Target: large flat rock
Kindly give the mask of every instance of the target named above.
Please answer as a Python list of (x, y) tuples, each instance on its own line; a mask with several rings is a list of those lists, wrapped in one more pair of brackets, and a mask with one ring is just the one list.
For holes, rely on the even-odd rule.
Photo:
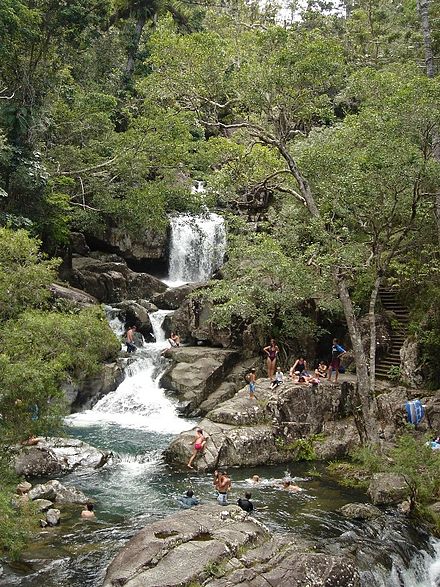
[(36, 439), (35, 445), (21, 447), (14, 460), (14, 467), (17, 475), (23, 475), (33, 477), (40, 477), (63, 473), (67, 473), (80, 468), (96, 469), (106, 464), (113, 454), (108, 451), (103, 451), (92, 446), (80, 440), (63, 438), (41, 438)]
[(309, 550), (311, 546), (297, 542), (291, 542), (284, 537), (273, 537), (263, 525), (236, 506), (201, 505), (181, 512), (145, 527), (125, 545), (108, 567), (103, 587), (186, 587), (203, 584), (214, 587), (239, 585), (283, 587), (293, 586), (298, 587), (359, 587), (359, 576), (350, 559)]

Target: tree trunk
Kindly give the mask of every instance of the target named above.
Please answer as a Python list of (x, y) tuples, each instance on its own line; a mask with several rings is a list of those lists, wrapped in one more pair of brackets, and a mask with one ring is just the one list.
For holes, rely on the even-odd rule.
[(374, 398), (375, 390), (375, 378), (376, 356), (376, 317), (375, 310), (378, 293), (381, 282), (381, 277), (377, 277), (374, 284), (370, 297), (369, 312), (370, 341), (369, 362), (369, 379), (370, 393)]
[(145, 9), (141, 9), (138, 17), (133, 35), (132, 41), (129, 48), (127, 61), (124, 74), (125, 81), (128, 82), (131, 78), (134, 70), (136, 57), (138, 52), (139, 45), (143, 29), (145, 25), (147, 18), (147, 13)]
[(347, 285), (344, 278), (336, 268), (334, 275), (347, 324), (353, 349), (355, 359), (357, 380), (357, 391), (359, 399), (359, 408), (362, 415), (362, 419), (356, 418), (359, 433), (363, 444), (368, 443), (375, 444), (379, 444), (379, 436), (377, 416), (377, 406), (374, 394), (370, 392), (370, 382), (367, 363), (367, 358), (363, 347), (362, 338), (360, 333)]
[(425, 56), (426, 72), (428, 77), (433, 78), (435, 74), (434, 65), (434, 57), (432, 47), (432, 41), (429, 14), (429, 0), (417, 0), (417, 7), (421, 21), (424, 45)]
[[(347, 285), (345, 279), (336, 268), (333, 274), (346, 320), (355, 358), (357, 382), (357, 392), (359, 399), (359, 407), (362, 418), (356, 417), (356, 422), (362, 443), (379, 444), (379, 435), (377, 417), (377, 406), (374, 394), (370, 389), (370, 381), (367, 362), (367, 357), (364, 350), (362, 340)], [(317, 206), (311, 189), (307, 180), (300, 171), (295, 160), (284, 143), (273, 140), (267, 140), (268, 144), (275, 145), (286, 162), (299, 187), (300, 192), (311, 215), (315, 218), (320, 218), (321, 214)]]
[[(430, 0), (417, 0), (417, 8), (419, 13), (423, 36), (425, 57), (426, 73), (429, 78), (434, 78), (435, 74), (435, 69), (434, 56), (432, 48), (432, 39), (429, 12), (429, 8)], [(437, 128), (434, 128), (432, 133), (433, 137), (433, 156), (434, 160), (440, 163), (440, 136)], [(440, 191), (438, 191), (435, 198), (434, 206), (435, 216), (437, 227), (437, 239), (440, 244)]]

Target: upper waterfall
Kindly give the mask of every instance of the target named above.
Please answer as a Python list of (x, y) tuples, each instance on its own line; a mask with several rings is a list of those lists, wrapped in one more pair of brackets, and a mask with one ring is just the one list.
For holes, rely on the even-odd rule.
[(171, 229), (169, 269), (169, 276), (167, 282), (171, 285), (179, 285), (183, 283), (204, 281), (210, 278), (213, 272), (222, 266), (226, 248), (226, 236), (224, 220), (221, 216), (213, 213), (209, 213), (201, 215), (182, 214), (174, 216), (170, 219)]

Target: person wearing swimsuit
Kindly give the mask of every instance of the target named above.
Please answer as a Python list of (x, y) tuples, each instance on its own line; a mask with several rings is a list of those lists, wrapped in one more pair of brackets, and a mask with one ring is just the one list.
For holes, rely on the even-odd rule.
[(307, 362), (306, 361), (303, 356), (300, 356), (295, 362), (291, 368), (289, 373), (291, 378), (294, 379), (308, 376)]
[(207, 436), (205, 436), (202, 429), (198, 428), (196, 431), (194, 447), (193, 452), (189, 460), (188, 464), (188, 468), (193, 469), (192, 464), (197, 455), (202, 453), (207, 441)]
[(267, 364), (268, 376), (271, 380), (275, 373), (276, 367), (276, 363), (277, 355), (279, 352), (279, 348), (276, 343), (275, 339), (271, 339), (270, 344), (263, 349), (267, 356)]

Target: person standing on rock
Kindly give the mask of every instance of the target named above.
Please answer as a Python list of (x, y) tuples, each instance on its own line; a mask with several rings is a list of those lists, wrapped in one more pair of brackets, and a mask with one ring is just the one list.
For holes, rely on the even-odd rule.
[(250, 399), (254, 399), (255, 397), (256, 381), (256, 372), (255, 368), (252, 368), (246, 377), (247, 380), (249, 384), (249, 395)]
[(332, 357), (328, 375), (328, 381), (331, 382), (332, 372), (335, 371), (335, 384), (338, 380), (339, 370), (341, 363), (341, 357), (347, 352), (342, 346), (338, 344), (338, 340), (334, 337), (332, 344)]
[(276, 364), (277, 356), (279, 352), (279, 348), (276, 343), (275, 339), (271, 339), (270, 344), (263, 349), (267, 356), (267, 365), (268, 377), (270, 380), (274, 376), (276, 368)]
[(189, 460), (188, 464), (188, 468), (193, 469), (192, 464), (197, 455), (202, 453), (206, 444), (208, 437), (204, 435), (203, 429), (199, 428), (196, 431), (194, 447), (193, 452)]
[(215, 483), (216, 487), (218, 491), (218, 495), (217, 500), (219, 504), (225, 506), (228, 504), (227, 499), (227, 495), (231, 488), (232, 483), (226, 472), (222, 471), (224, 472), (219, 472), (218, 476)]
[(126, 342), (127, 352), (130, 353), (136, 351), (136, 346), (134, 343), (134, 335), (137, 329), (135, 325), (133, 325), (127, 330), (126, 335)]

